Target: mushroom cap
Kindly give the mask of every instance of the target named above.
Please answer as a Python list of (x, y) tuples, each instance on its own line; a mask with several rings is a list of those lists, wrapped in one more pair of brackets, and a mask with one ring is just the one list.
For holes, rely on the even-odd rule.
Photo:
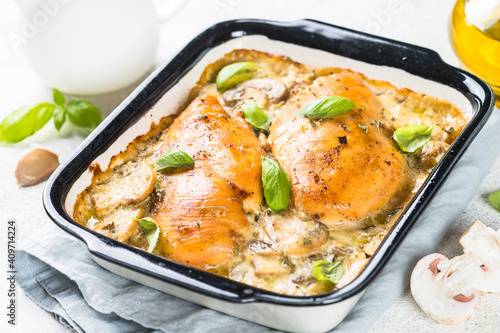
[(464, 249), (464, 253), (470, 253), (478, 262), (485, 273), (485, 278), (479, 283), (479, 290), (482, 292), (500, 292), (500, 232), (496, 231), (491, 228), (486, 226), (481, 222), (477, 220), (462, 236), (460, 239), (460, 243)]
[(433, 253), (421, 259), (415, 267), (412, 273), (410, 286), (413, 297), (424, 313), (437, 322), (450, 325), (460, 323), (469, 319), (478, 309), (480, 302), (480, 295), (477, 286), (478, 282), (484, 277), (484, 274), (472, 257), (465, 255), (449, 260), (441, 254)]

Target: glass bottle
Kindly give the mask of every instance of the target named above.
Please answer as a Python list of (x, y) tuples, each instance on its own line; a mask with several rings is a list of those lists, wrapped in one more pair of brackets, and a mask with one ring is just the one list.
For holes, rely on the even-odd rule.
[(493, 89), (496, 96), (496, 106), (500, 108), (500, 0), (458, 0), (455, 5), (452, 15), (451, 20), (450, 38), (455, 52), (466, 69), (472, 72), (488, 83)]

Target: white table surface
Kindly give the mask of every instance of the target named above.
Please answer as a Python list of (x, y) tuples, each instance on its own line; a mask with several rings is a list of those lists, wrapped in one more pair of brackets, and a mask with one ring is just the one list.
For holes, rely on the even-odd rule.
[[(191, 0), (174, 16), (162, 26), (160, 46), (156, 62), (158, 66), (173, 55), (191, 39), (207, 27), (219, 21), (238, 18), (261, 18), (286, 21), (304, 18), (310, 18), (398, 40), (427, 47), (437, 51), (446, 62), (458, 67), (458, 61), (449, 44), (448, 33), (449, 18), (455, 0), (422, 0), (418, 1), (400, 0), (309, 1), (261, 0)], [(22, 243), (23, 239), (51, 223), (43, 210), (41, 196), (44, 184), (18, 189), (14, 176), (14, 172), (19, 156), (30, 147), (41, 147), (54, 151), (63, 161), (83, 139), (82, 132), (67, 124), (58, 134), (52, 126), (47, 126), (36, 136), (12, 147), (0, 147), (0, 267), (7, 271), (6, 262), (7, 221), (12, 218), (17, 224), (17, 243)], [(45, 100), (51, 100), (51, 89), (38, 79), (11, 46), (6, 36), (14, 4), (12, 0), (2, 0), (0, 7), (0, 119), (21, 106)], [(466, 332), (470, 331), (487, 332), (500, 332), (500, 294), (483, 294), (480, 310), (465, 324), (450, 327), (437, 324), (422, 313), (407, 290), (374, 326), (370, 332)], [(500, 228), (500, 214), (488, 205), (487, 194), (500, 189), (500, 158), (484, 180), (478, 192), (458, 221), (450, 229), (437, 250), (449, 257), (460, 254), (459, 237), (474, 220), (479, 219), (496, 229)], [(17, 323), (15, 327), (8, 325), (4, 311), (0, 311), (0, 332), (68, 332), (52, 316), (36, 306), (17, 287)], [(107, 114), (128, 95), (130, 88), (116, 93), (100, 96), (86, 97), (96, 104)], [(0, 279), (0, 308), (5, 309), (7, 284), (6, 277)], [(394, 5), (398, 11), (385, 17), (380, 11), (386, 11)], [(154, 0), (156, 5), (161, 5), (163, 0)]]

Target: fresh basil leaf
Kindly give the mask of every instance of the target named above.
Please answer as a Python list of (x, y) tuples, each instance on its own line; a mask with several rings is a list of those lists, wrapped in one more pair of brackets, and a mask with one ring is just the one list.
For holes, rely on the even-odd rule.
[(498, 192), (494, 192), (490, 194), (489, 194), (488, 198), (490, 202), (494, 208), (500, 211), (500, 191), (496, 191)]
[(341, 261), (336, 262), (332, 263), (324, 260), (320, 260), (313, 263), (312, 270), (312, 274), (315, 279), (319, 281), (328, 281), (336, 284), (340, 279), (344, 273)]
[(43, 127), (51, 118), (56, 107), (53, 104), (44, 102), (39, 104), (31, 105), (23, 107), (15, 111), (5, 118), (0, 125), (1, 141), (5, 143), (14, 143), (19, 142), (32, 135)]
[(52, 88), (53, 98), (54, 103), (59, 106), (63, 108), (65, 107), (66, 101), (64, 96), (58, 89), (54, 88)]
[(328, 97), (320, 98), (315, 100), (311, 102), (305, 107), (297, 111), (296, 114), (302, 117), (315, 118), (331, 118), (336, 116), (342, 114), (346, 113), (351, 110), (355, 107), (362, 108), (357, 104), (350, 100), (340, 96), (330, 96)]
[(95, 105), (88, 101), (80, 98), (75, 98), (68, 102), (66, 109), (68, 117), (71, 123), (79, 127), (82, 127), (91, 130), (95, 129), (102, 121), (102, 117), (101, 112)]
[(55, 127), (57, 130), (59, 132), (66, 119), (66, 111), (63, 109), (55, 114), (53, 118)]
[(270, 118), (269, 114), (260, 108), (257, 103), (253, 100), (246, 100), (241, 106), (243, 112), (245, 117), (245, 120), (249, 123), (254, 127), (263, 130), (268, 130), (270, 123)]
[(431, 138), (432, 129), (437, 125), (435, 124), (431, 126), (423, 125), (417, 125), (407, 126), (396, 129), (393, 135), (393, 139), (397, 142), (402, 151), (412, 153), (423, 147), (424, 144), (428, 142)]
[(217, 76), (216, 81), (216, 86), (219, 91), (224, 91), (236, 85), (241, 82), (245, 81), (252, 78), (253, 74), (252, 70), (258, 67), (255, 63), (251, 62), (238, 62), (226, 66), (220, 70)]
[(267, 203), (271, 210), (277, 213), (281, 212), (287, 208), (290, 200), (291, 186), (289, 177), (282, 167), (274, 160), (270, 158), (264, 157), (262, 159), (262, 179), (264, 191), (264, 195)]
[(157, 170), (161, 170), (167, 168), (185, 168), (194, 166), (194, 161), (192, 157), (182, 150), (175, 149), (168, 151), (164, 154), (155, 162), (154, 166)]
[(151, 218), (147, 217), (139, 219), (133, 217), (134, 220), (139, 223), (140, 226), (146, 234), (146, 237), (149, 244), (148, 252), (152, 253), (158, 241), (160, 233), (160, 229), (156, 222)]

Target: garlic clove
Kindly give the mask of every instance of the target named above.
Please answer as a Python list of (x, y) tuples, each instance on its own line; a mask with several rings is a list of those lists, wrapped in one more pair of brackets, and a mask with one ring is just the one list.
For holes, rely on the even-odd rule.
[(19, 186), (28, 186), (36, 184), (51, 174), (59, 165), (59, 163), (57, 155), (45, 149), (36, 148), (27, 152), (21, 156), (18, 162), (15, 174)]

